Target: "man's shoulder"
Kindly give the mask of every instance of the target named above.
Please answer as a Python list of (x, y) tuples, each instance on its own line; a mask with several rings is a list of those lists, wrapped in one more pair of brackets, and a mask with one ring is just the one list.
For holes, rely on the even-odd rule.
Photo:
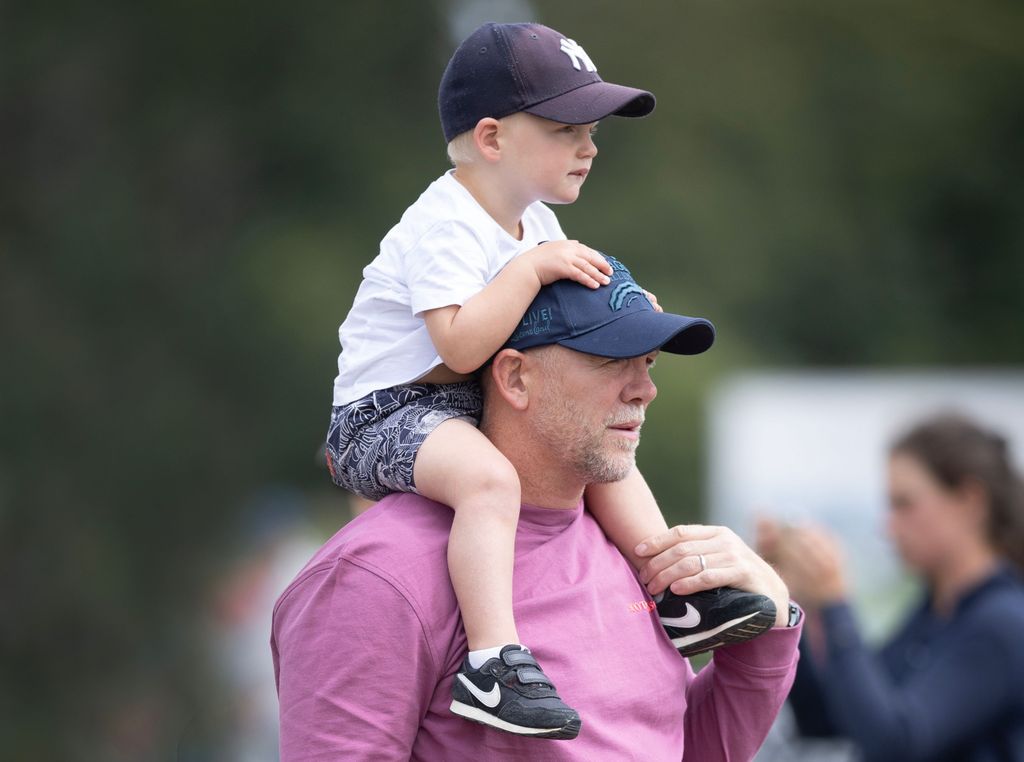
[[(457, 603), (447, 575), (446, 546), (451, 510), (414, 495), (390, 496), (342, 528), (320, 548), (276, 600), (272, 613), (271, 646), (280, 681), (287, 679), (293, 693), (290, 700), (293, 704), (308, 699), (309, 687), (344, 672), (336, 654), (358, 646), (362, 655), (353, 660), (363, 664), (372, 663), (382, 654), (389, 659), (387, 643), (403, 652), (399, 662), (407, 664), (424, 657), (423, 667), (431, 675), (460, 659), (459, 618)], [(295, 698), (296, 688), (303, 696)]]
[(402, 596), (411, 601), (422, 596), (425, 591), (433, 598), (448, 591), (450, 586), (437, 583), (447, 579), (446, 551), (452, 516), (450, 508), (413, 494), (392, 494), (366, 512), (347, 524), (318, 549), (281, 596), (282, 600), (328, 577), (352, 577), (370, 575), (390, 585)]
[(452, 521), (452, 509), (418, 495), (405, 493), (393, 493), (343, 527), (320, 548), (310, 561), (310, 566), (321, 566), (334, 564), (341, 560), (361, 562), (369, 566), (378, 566), (394, 574), (400, 574), (408, 568), (408, 560), (414, 559), (429, 566), (432, 559), (438, 556), (443, 560)]

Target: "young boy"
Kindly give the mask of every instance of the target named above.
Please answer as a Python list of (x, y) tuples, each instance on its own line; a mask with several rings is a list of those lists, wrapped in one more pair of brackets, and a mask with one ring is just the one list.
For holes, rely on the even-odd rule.
[[(610, 115), (641, 117), (653, 111), (655, 100), (649, 92), (603, 82), (583, 47), (549, 28), (534, 24), (485, 24), (459, 46), (444, 72), (439, 93), (440, 118), (454, 168), (430, 185), (382, 241), (379, 255), (367, 268), (350, 313), (338, 332), (342, 346), (327, 445), (328, 465), (337, 484), (373, 500), (395, 491), (414, 491), (454, 509), (447, 559), (470, 650), (454, 683), (452, 710), (465, 717), (510, 732), (549, 738), (574, 738), (580, 729), (580, 716), (563, 702), (531, 652), (520, 643), (512, 610), (513, 549), (520, 502), (519, 478), (511, 465), (476, 428), (482, 404), (474, 373), (507, 341), (542, 285), (568, 278), (594, 288), (608, 283), (613, 269), (598, 252), (565, 237), (547, 204), (575, 202), (597, 152), (592, 138), (597, 122)], [(668, 625), (685, 632), (677, 646), (690, 654), (761, 632), (775, 620), (774, 606), (762, 597), (727, 591), (732, 596), (698, 613), (699, 598), (667, 595)], [(635, 469), (625, 480), (588, 487), (585, 503), (609, 537), (637, 569), (642, 563), (634, 547), (667, 527), (643, 478)], [(623, 446), (635, 446), (640, 421), (621, 423)], [(729, 636), (742, 623), (744, 633)]]

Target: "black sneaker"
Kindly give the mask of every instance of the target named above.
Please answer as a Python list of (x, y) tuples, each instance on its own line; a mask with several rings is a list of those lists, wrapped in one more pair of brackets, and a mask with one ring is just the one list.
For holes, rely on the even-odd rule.
[(709, 651), (722, 645), (742, 642), (756, 637), (774, 626), (777, 613), (775, 603), (766, 596), (723, 587), (681, 596), (667, 589), (657, 601), (657, 608), (661, 622), (676, 648), (685, 657)]
[(514, 734), (551, 739), (574, 739), (580, 731), (581, 721), (577, 712), (562, 702), (551, 681), (547, 678), (530, 652), (519, 645), (508, 645), (501, 649), (500, 657), (490, 659), (477, 670), (472, 669), (467, 658), (453, 681), (453, 700), (450, 707), (452, 712), (468, 719)]

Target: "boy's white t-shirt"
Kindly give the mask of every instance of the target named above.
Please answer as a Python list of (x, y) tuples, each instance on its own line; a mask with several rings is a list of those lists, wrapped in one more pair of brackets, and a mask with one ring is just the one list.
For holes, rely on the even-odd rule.
[(364, 269), (362, 281), (349, 314), (338, 330), (342, 349), (338, 362), (339, 372), (334, 382), (334, 406), (346, 405), (374, 391), (414, 381), (443, 362), (434, 347), (421, 314), (430, 309), (463, 304), (487, 285), (511, 259), (545, 241), (566, 239), (553, 212), (540, 202), (531, 203), (522, 216), (523, 240), (515, 240), (480, 205), (449, 171), (433, 182), (409, 208), (381, 242), (379, 255)]

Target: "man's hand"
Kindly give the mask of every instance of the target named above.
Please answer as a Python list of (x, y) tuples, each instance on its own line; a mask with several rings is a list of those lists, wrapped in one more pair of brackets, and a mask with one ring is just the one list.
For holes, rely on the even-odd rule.
[[(690, 525), (677, 525), (666, 532), (647, 539), (635, 548), (636, 555), (648, 558), (639, 571), (640, 579), (652, 596), (669, 587), (677, 594), (683, 595), (719, 587), (731, 587), (767, 596), (775, 602), (777, 613), (776, 626), (784, 626), (788, 619), (789, 592), (785, 584), (773, 568), (740, 539), (731, 529), (718, 526)], [(700, 556), (704, 558), (706, 569), (702, 570)]]
[(527, 260), (533, 268), (542, 286), (563, 279), (573, 280), (594, 289), (609, 283), (612, 268), (599, 252), (586, 246), (575, 240), (559, 240), (544, 243), (524, 253), (520, 258)]

